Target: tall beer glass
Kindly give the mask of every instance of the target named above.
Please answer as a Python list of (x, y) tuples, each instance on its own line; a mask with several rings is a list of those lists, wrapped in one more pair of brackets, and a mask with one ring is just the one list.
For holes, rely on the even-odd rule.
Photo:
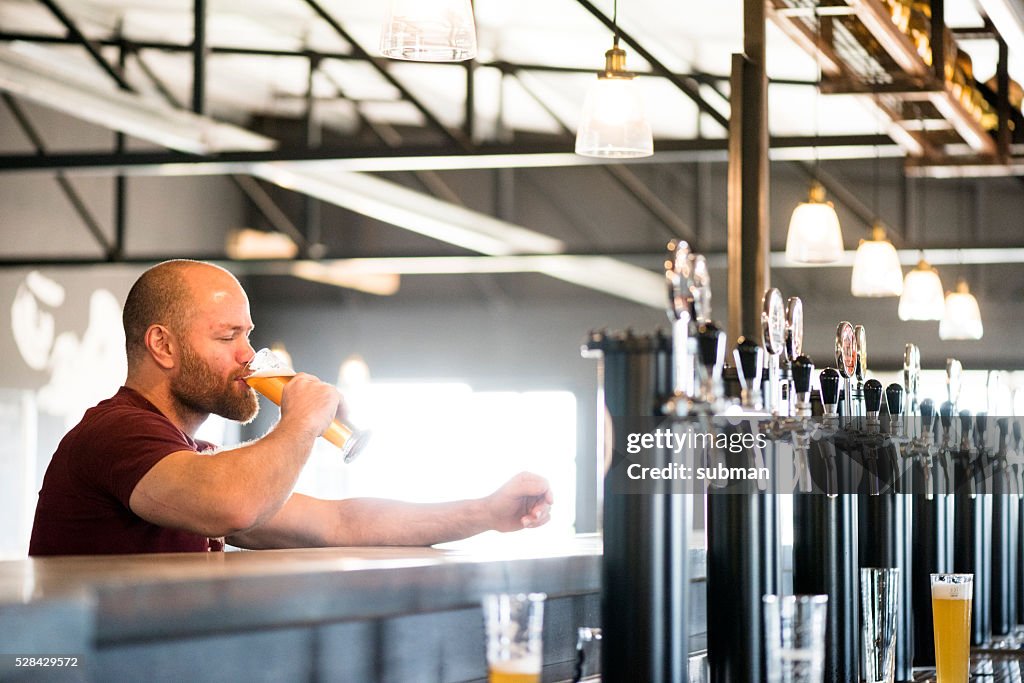
[[(246, 383), (269, 400), (280, 406), (284, 387), (296, 373), (292, 368), (270, 349), (264, 348), (257, 352), (247, 365), (249, 373), (245, 378)], [(322, 436), (331, 443), (340, 448), (345, 462), (349, 462), (356, 457), (369, 440), (369, 432), (356, 430), (335, 418)]]
[(543, 606), (546, 595), (542, 593), (518, 594), (499, 593), (484, 595), (482, 602), (487, 643), (486, 655), (489, 675), (488, 683), (540, 683), (542, 667), (542, 652)]
[(937, 683), (965, 683), (969, 677), (973, 574), (931, 574), (931, 587)]

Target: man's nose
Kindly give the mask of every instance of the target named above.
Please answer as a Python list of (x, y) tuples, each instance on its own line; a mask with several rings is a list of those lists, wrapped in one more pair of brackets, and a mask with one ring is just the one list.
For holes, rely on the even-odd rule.
[(244, 346), (240, 351), (240, 353), (237, 357), (242, 365), (247, 365), (255, 355), (255, 350), (249, 341), (247, 340)]

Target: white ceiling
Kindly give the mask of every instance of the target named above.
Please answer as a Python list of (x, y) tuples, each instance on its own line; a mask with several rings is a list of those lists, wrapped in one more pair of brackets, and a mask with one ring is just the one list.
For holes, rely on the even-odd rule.
[[(476, 0), (480, 62), (497, 61), (595, 69), (603, 67), (603, 53), (611, 44), (610, 32), (574, 0)], [(674, 71), (728, 75), (731, 54), (741, 49), (742, 4), (741, 0), (627, 0), (619, 4), (619, 25)], [(575, 127), (587, 88), (595, 77), (582, 73), (529, 72), (519, 80), (501, 77), (497, 69), (477, 69), (476, 88), (477, 136), (484, 140), (498, 137), (499, 109), (507, 126), (519, 131), (558, 132), (559, 126), (534, 97), (538, 97), (571, 128)], [(309, 62), (302, 58), (260, 57), (216, 54), (207, 60), (207, 113), (229, 121), (243, 122), (253, 113), (301, 116)], [(209, 0), (206, 43), (216, 46), (234, 46), (349, 53), (351, 48), (301, 0)], [(343, 134), (357, 126), (356, 104), (335, 98), (338, 87), (357, 101), (360, 112), (374, 122), (397, 125), (422, 124), (422, 115), (367, 63), (327, 59), (315, 83), (318, 120)], [(189, 43), (192, 36), (192, 0), (60, 0), (60, 4), (90, 38), (108, 38), (120, 31), (130, 40)], [(885, 128), (870, 108), (851, 96), (817, 96), (813, 87), (773, 84), (770, 93), (770, 131), (778, 135), (882, 132)], [(389, 63), (391, 73), (445, 123), (454, 127), (462, 124), (466, 72), (459, 66)], [(656, 139), (697, 137), (697, 106), (664, 78), (640, 78)], [(13, 43), (7, 47), (67, 71), (69, 78), (113, 89), (113, 85), (79, 47)], [(366, 50), (374, 54), (386, 4), (348, 0), (323, 0), (322, 4)], [(767, 71), (770, 77), (813, 81), (817, 75), (813, 61), (769, 22)], [(63, 35), (63, 28), (37, 0), (4, 0), (0, 5), (0, 25), (6, 30)], [(146, 50), (142, 58), (182, 103), (190, 102), (191, 54)], [(976, 26), (981, 22), (973, 0), (946, 0), (947, 17), (952, 26)], [(977, 75), (983, 80), (995, 70), (995, 46), (991, 40), (969, 44)], [(130, 60), (129, 79), (141, 91), (158, 99), (155, 88)], [(646, 72), (650, 67), (626, 45), (630, 69)], [(728, 103), (705, 86), (705, 98), (727, 116)], [(722, 128), (704, 116), (702, 135), (724, 137)], [(598, 0), (595, 4), (610, 16), (612, 0)]]

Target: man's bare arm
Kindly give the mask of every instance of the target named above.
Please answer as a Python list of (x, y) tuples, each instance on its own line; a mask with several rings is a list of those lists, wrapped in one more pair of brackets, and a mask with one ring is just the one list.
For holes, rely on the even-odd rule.
[(553, 498), (546, 480), (536, 475), (522, 472), (486, 498), (438, 503), (413, 503), (371, 498), (359, 498), (343, 500), (323, 500), (297, 494), (292, 496), (277, 515), (264, 524), (229, 537), (228, 542), (239, 547), (257, 549), (299, 547), (326, 547), (380, 545), (401, 546), (422, 546), (462, 539), (488, 530), (511, 531), (547, 523)]
[(282, 403), (282, 419), (266, 436), (245, 446), (210, 455), (181, 450), (166, 456), (150, 469), (137, 484), (129, 500), (131, 510), (144, 519), (160, 526), (185, 530), (211, 537), (225, 536), (263, 524), (275, 516), (286, 503), (318, 435), (326, 428), (338, 405), (338, 396), (335, 389), (310, 376), (299, 374), (287, 385)]

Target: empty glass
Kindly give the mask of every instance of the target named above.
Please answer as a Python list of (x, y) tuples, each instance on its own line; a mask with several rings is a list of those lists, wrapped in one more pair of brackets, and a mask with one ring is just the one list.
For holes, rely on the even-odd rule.
[(768, 683), (822, 683), (824, 671), (825, 637), (827, 604), (827, 595), (805, 595), (787, 596), (765, 595), (763, 599), (766, 640), (767, 678)]
[(867, 683), (893, 683), (895, 675), (895, 661), (897, 618), (899, 602), (899, 568), (861, 568), (861, 619), (863, 662), (863, 680)]

